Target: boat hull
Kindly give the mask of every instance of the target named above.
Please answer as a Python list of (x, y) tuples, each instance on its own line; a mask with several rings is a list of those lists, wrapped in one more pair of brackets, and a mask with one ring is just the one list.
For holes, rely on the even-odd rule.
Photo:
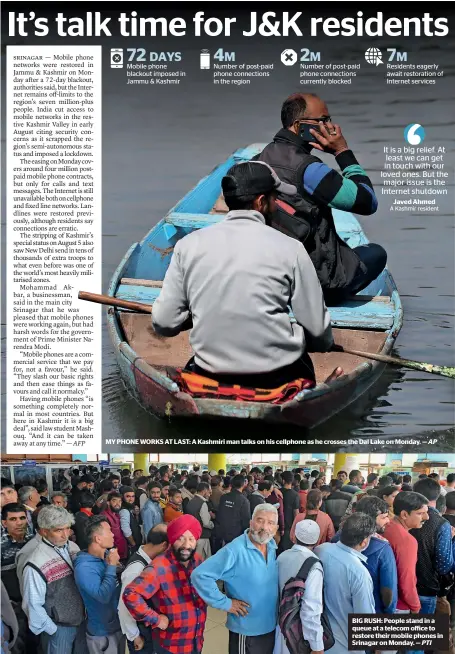
[[(315, 388), (303, 391), (291, 401), (280, 405), (258, 402), (231, 401), (223, 399), (194, 398), (179, 389), (178, 385), (165, 373), (165, 367), (183, 367), (188, 358), (172, 361), (166, 357), (172, 350), (172, 344), (163, 343), (161, 361), (155, 359), (159, 344), (151, 342), (149, 335), (134, 342), (139, 329), (126, 329), (128, 321), (134, 314), (109, 308), (107, 318), (107, 323), (122, 378), (127, 389), (146, 410), (160, 417), (244, 419), (301, 426), (307, 428), (315, 427), (340, 412), (359, 398), (377, 381), (384, 369), (384, 364), (361, 358), (345, 368), (346, 374), (335, 382), (328, 385), (321, 382), (328, 374), (321, 375)], [(201, 181), (141, 241), (131, 246), (112, 277), (108, 292), (111, 296), (152, 304), (157, 297), (176, 242), (194, 229), (204, 228), (223, 219), (219, 207), (220, 179), (233, 163), (249, 160), (262, 149), (262, 145), (253, 145), (236, 152)], [(399, 295), (392, 277), (386, 268), (374, 282), (351, 301), (330, 309), (332, 324), (342, 334), (358, 334), (359, 341), (344, 343), (352, 349), (368, 350), (368, 338), (361, 339), (367, 334), (380, 336), (375, 348), (369, 350), (383, 354), (390, 354), (402, 324), (402, 310)], [(333, 211), (338, 232), (352, 248), (368, 242), (357, 219), (351, 214)], [(143, 327), (143, 333), (150, 331), (149, 324)]]
[[(160, 418), (215, 418), (227, 420), (260, 420), (268, 423), (293, 425), (310, 429), (323, 423), (360, 398), (379, 378), (385, 368), (384, 364), (376, 362), (366, 362), (344, 377), (329, 385), (321, 384), (309, 391), (305, 391), (292, 401), (282, 404), (275, 404), (255, 402), (232, 401), (192, 397), (188, 394), (180, 391), (177, 386), (159, 373), (145, 361), (123, 347), (117, 349), (117, 361), (127, 390), (145, 410)], [(383, 353), (389, 353), (393, 344), (393, 339), (389, 339), (388, 347), (384, 348)]]

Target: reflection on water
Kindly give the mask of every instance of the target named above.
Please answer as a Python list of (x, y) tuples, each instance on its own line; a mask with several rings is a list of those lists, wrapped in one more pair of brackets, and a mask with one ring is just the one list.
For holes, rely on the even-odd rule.
[[(382, 243), (388, 251), (389, 265), (400, 292), (404, 308), (404, 325), (396, 344), (396, 353), (401, 357), (454, 366), (454, 282), (453, 151), (448, 151), (447, 133), (453, 133), (454, 68), (447, 63), (453, 59), (453, 45), (447, 39), (432, 45), (425, 39), (406, 43), (412, 63), (438, 62), (446, 73), (436, 86), (385, 86), (383, 68), (363, 68), (352, 86), (311, 88), (325, 98), (336, 121), (340, 122), (348, 142), (372, 178), (379, 197), (379, 212), (373, 217), (360, 218), (370, 240)], [(105, 290), (113, 271), (131, 243), (144, 235), (194, 184), (235, 149), (251, 142), (267, 142), (279, 128), (279, 111), (283, 98), (299, 89), (297, 71), (279, 66), (280, 46), (267, 40), (259, 41), (253, 57), (250, 45), (244, 40), (235, 45), (238, 61), (276, 61), (277, 70), (270, 79), (239, 88), (212, 85), (207, 71), (194, 70), (185, 91), (176, 87), (125, 87), (117, 70), (104, 70), (104, 225), (103, 286)], [(454, 448), (454, 384), (448, 379), (390, 367), (366, 397), (311, 433), (317, 438), (376, 436), (384, 441), (393, 436), (439, 437), (441, 448)], [(392, 213), (388, 210), (395, 196), (381, 195), (381, 177), (384, 145), (404, 145), (403, 128), (411, 122), (420, 122), (426, 129), (428, 145), (447, 146), (446, 169), (449, 173), (448, 196), (438, 196), (439, 214)], [(229, 423), (164, 423), (144, 412), (123, 388), (109, 339), (105, 333), (103, 356), (104, 437), (155, 437), (229, 433), (234, 427)], [(324, 39), (319, 43), (326, 61), (361, 61), (366, 41), (358, 38), (348, 50), (345, 41)], [(249, 423), (241, 426), (246, 434), (276, 432), (277, 428)], [(185, 52), (196, 60), (198, 50), (206, 43), (186, 41)], [(300, 41), (286, 40), (286, 47), (301, 47)], [(385, 48), (394, 46), (376, 39), (374, 44)], [(161, 47), (158, 38), (153, 49)]]

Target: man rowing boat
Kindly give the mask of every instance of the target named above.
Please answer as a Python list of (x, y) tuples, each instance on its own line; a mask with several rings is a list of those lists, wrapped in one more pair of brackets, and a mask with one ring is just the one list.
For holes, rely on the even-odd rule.
[[(314, 370), (308, 352), (324, 352), (332, 349), (333, 341), (330, 319), (314, 267), (303, 245), (298, 241), (278, 232), (269, 226), (277, 194), (295, 195), (295, 187), (280, 181), (271, 167), (263, 162), (246, 162), (232, 166), (222, 181), (222, 189), (229, 212), (221, 223), (194, 232), (177, 242), (160, 294), (153, 307), (152, 321), (155, 331), (162, 336), (173, 336), (192, 326), (190, 340), (195, 356), (187, 367), (191, 371), (219, 382), (253, 388), (274, 389), (297, 379), (315, 380)], [(338, 367), (326, 381), (331, 381), (344, 373)], [(289, 316), (289, 306), (294, 314), (295, 322)]]

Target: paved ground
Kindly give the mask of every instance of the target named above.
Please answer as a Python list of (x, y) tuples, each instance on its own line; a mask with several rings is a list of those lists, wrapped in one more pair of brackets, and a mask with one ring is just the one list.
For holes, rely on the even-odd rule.
[[(204, 637), (204, 645), (202, 654), (224, 654), (228, 652), (228, 631), (225, 626), (226, 618), (227, 613), (208, 607), (208, 614)], [(126, 647), (126, 654), (128, 654), (128, 647)]]
[(225, 626), (226, 618), (227, 613), (209, 607), (204, 638), (204, 645), (202, 654), (225, 654), (228, 650), (228, 631)]

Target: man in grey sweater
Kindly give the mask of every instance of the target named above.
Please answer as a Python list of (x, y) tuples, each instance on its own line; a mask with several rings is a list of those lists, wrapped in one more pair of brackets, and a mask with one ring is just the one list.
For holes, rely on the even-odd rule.
[[(299, 378), (314, 380), (314, 371), (308, 351), (329, 351), (333, 344), (330, 318), (314, 267), (303, 245), (298, 241), (274, 230), (268, 223), (276, 208), (275, 201), (277, 192), (288, 195), (295, 193), (295, 187), (280, 181), (269, 165), (255, 161), (234, 165), (222, 180), (222, 188), (229, 211), (224, 220), (213, 226), (193, 232), (176, 243), (159, 298), (154, 302), (152, 320), (155, 331), (162, 336), (172, 336), (192, 327), (190, 342), (195, 355), (188, 369), (221, 382), (260, 388), (275, 388)], [(336, 369), (328, 381), (341, 375), (342, 369)], [(290, 319), (288, 308), (291, 307), (295, 320)]]

